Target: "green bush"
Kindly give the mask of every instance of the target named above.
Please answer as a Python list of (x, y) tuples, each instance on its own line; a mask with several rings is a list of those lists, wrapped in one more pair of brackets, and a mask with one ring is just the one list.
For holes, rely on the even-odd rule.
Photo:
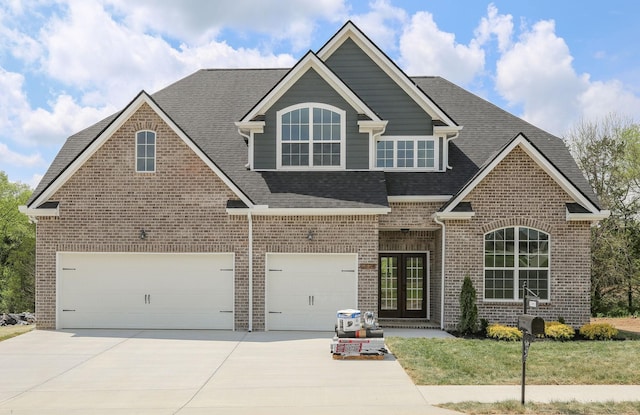
[(570, 326), (565, 324), (558, 321), (552, 321), (548, 322), (545, 322), (545, 336), (553, 339), (562, 341), (567, 340), (571, 340), (575, 334), (575, 330)]
[(618, 330), (611, 325), (607, 323), (590, 323), (586, 324), (580, 328), (579, 333), (584, 337), (591, 340), (610, 340), (617, 336)]
[(464, 278), (459, 300), (460, 304), (461, 314), (460, 321), (458, 325), (458, 331), (462, 334), (469, 334), (477, 332), (478, 316), (478, 311), (476, 303), (476, 291), (469, 275), (464, 277)]
[(515, 327), (510, 327), (502, 325), (494, 324), (487, 327), (487, 337), (499, 340), (512, 341), (518, 341), (522, 339), (522, 332)]

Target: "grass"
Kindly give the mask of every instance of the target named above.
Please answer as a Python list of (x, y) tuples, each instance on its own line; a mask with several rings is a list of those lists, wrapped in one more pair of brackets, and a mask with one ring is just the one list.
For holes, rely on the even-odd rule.
[[(520, 384), (522, 364), (521, 359), (522, 347), (521, 342), (502, 342), (489, 340), (403, 338), (389, 337), (386, 342), (390, 350), (417, 385), (493, 385)], [(527, 365), (527, 384), (534, 385), (611, 384), (640, 384), (640, 343), (636, 341), (573, 341), (567, 342), (539, 341), (531, 344)]]
[(628, 402), (596, 402), (582, 403), (574, 401), (568, 402), (536, 403), (528, 403), (523, 407), (520, 402), (515, 400), (495, 403), (488, 403), (468, 402), (439, 405), (441, 407), (468, 414), (536, 414), (547, 415), (564, 414), (571, 415), (580, 414), (589, 415), (612, 414), (640, 415), (640, 401)]
[(33, 325), (13, 325), (11, 326), (0, 326), (0, 341), (6, 340), (13, 337), (23, 334), (30, 331), (36, 327)]

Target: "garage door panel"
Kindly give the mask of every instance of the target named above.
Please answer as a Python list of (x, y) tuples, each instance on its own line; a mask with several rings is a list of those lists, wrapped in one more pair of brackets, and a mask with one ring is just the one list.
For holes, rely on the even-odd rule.
[(317, 330), (326, 331), (333, 330), (336, 318), (336, 311), (343, 308), (357, 308), (357, 254), (267, 254), (267, 330)]
[(59, 265), (59, 315), (62, 328), (188, 328), (233, 329), (233, 313), (226, 313), (233, 310), (233, 287), (234, 283), (233, 254), (113, 254), (61, 253)]

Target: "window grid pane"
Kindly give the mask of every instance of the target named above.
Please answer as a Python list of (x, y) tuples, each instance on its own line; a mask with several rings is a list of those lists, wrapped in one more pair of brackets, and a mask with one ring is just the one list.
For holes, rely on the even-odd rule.
[(423, 257), (410, 257), (406, 259), (406, 310), (422, 310), (423, 306), (423, 278), (424, 274)]
[(155, 132), (149, 131), (141, 131), (136, 134), (136, 172), (155, 172), (155, 145), (156, 137)]
[(414, 141), (404, 140), (397, 140), (397, 167), (414, 167)]
[(341, 134), (342, 128), (342, 116), (338, 113), (324, 108), (312, 107), (294, 109), (281, 115), (280, 121), (281, 125), (281, 165), (286, 166), (309, 166), (311, 161), (313, 166), (341, 166), (342, 138)]
[[(484, 243), (485, 253), (484, 257), (485, 267), (485, 299), (520, 299), (523, 283), (527, 280), (528, 287), (542, 299), (549, 299), (549, 237), (546, 233), (533, 229), (521, 227), (500, 229), (486, 234)], [(513, 290), (517, 284), (518, 290)]]
[(308, 151), (309, 145), (306, 143), (282, 143), (282, 166), (307, 166), (309, 163), (309, 156)]
[(418, 167), (433, 168), (435, 165), (435, 142), (431, 140), (419, 140), (417, 143), (418, 148), (417, 159), (417, 163)]
[(390, 140), (382, 140), (377, 142), (376, 152), (376, 167), (383, 168), (394, 168), (394, 142)]
[(313, 166), (340, 166), (340, 156), (341, 148), (340, 144), (341, 138), (341, 120), (340, 114), (330, 110), (321, 108), (313, 108)]
[(396, 257), (381, 257), (380, 261), (381, 281), (381, 293), (380, 300), (381, 304), (380, 306), (381, 310), (397, 310), (398, 306), (397, 292), (398, 284), (398, 266)]

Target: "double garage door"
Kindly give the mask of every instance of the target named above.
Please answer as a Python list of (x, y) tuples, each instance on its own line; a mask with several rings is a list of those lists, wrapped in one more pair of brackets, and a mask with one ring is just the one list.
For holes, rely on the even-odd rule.
[(233, 329), (234, 291), (234, 254), (182, 254), (120, 253), (58, 253), (58, 328), (139, 328), (162, 329)]
[[(58, 253), (58, 328), (125, 328), (148, 329), (234, 329), (234, 257), (232, 253), (213, 254), (97, 253)], [(357, 254), (266, 254), (266, 330), (309, 330), (332, 331), (335, 323), (337, 309), (357, 308)]]
[(357, 288), (358, 284), (357, 265), (357, 254), (278, 254), (272, 253), (266, 255), (266, 330), (306, 330), (333, 331), (336, 320), (336, 310), (349, 308), (357, 308)]

